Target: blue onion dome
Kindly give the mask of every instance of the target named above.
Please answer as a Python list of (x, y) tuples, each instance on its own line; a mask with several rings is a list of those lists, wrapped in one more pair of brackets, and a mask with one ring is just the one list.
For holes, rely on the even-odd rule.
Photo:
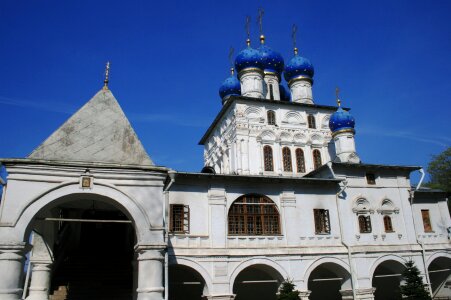
[(290, 100), (290, 94), (285, 87), (281, 84), (279, 84), (279, 90), (280, 96), (280, 100), (289, 102)]
[(330, 129), (333, 133), (341, 130), (348, 129), (354, 130), (355, 124), (355, 120), (353, 116), (347, 111), (344, 110), (339, 106), (338, 110), (334, 113), (331, 116), (329, 122), (329, 127)]
[(238, 73), (245, 69), (250, 68), (255, 68), (262, 69), (263, 71), (263, 66), (262, 57), (259, 51), (251, 47), (250, 46), (250, 40), (248, 39), (246, 40), (248, 47), (239, 52), (239, 53), (235, 59), (235, 67)]
[(265, 35), (260, 35), (261, 46), (257, 49), (260, 53), (263, 64), (263, 67), (264, 71), (278, 73), (276, 74), (280, 74), (283, 72), (284, 66), (284, 61), (282, 55), (277, 52), (271, 49), (271, 48), (264, 44), (265, 40)]
[(219, 94), (222, 99), (223, 99), (228, 96), (235, 95), (241, 95), (241, 85), (239, 80), (234, 75), (234, 70), (235, 69), (231, 68), (231, 76), (226, 79), (225, 80), (222, 84), (219, 89)]
[(289, 83), (292, 79), (301, 78), (307, 78), (312, 79), (314, 74), (314, 70), (313, 66), (310, 61), (306, 58), (299, 55), (296, 47), (294, 51), (296, 55), (291, 59), (285, 67), (284, 74), (285, 80)]

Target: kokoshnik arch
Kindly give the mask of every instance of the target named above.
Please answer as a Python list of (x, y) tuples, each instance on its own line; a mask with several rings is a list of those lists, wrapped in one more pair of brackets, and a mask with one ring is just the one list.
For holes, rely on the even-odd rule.
[[(283, 57), (268, 46), (262, 33), (259, 48), (253, 48), (249, 38), (245, 48), (237, 55), (230, 75), (219, 88), (223, 107), (200, 141), (204, 148), (204, 167), (200, 173), (187, 173), (156, 166), (148, 155), (108, 86), (108, 75), (101, 90), (26, 158), (1, 160), (8, 173), (0, 208), (0, 299), (58, 300), (63, 299), (120, 299), (159, 300), (165, 299), (274, 300), (282, 280), (292, 278), (303, 299), (391, 299), (396, 297), (405, 261), (414, 260), (432, 296), (451, 296), (450, 282), (451, 252), (448, 231), (451, 224), (445, 193), (411, 186), (409, 174), (417, 170), (425, 174), (420, 167), (364, 164), (357, 153), (354, 139), (356, 123), (347, 108), (315, 104), (312, 91), (314, 70), (310, 61), (294, 49), (294, 56), (285, 65)], [(281, 85), (283, 76), (288, 84), (289, 91)]]

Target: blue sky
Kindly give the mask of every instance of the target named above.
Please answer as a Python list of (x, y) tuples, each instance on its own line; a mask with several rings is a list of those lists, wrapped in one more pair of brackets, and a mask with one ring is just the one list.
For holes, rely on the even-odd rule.
[(298, 25), (298, 46), (302, 55), (309, 58), (315, 66), (314, 101), (319, 104), (335, 105), (334, 89), (339, 85), (344, 105), (351, 107), (356, 121), (356, 149), (365, 163), (427, 165), (431, 155), (439, 153), (451, 144), (450, 108), (451, 88), (451, 1), (361, 1), (110, 1), (31, 1), (1, 0), (0, 5), (0, 109), (1, 115), (0, 157), (25, 157), (102, 87), (104, 63), (111, 60), (111, 89), (126, 113), (152, 159), (158, 164), (179, 170), (198, 171), (202, 166), (203, 149), (197, 143), (222, 106), (217, 89), (229, 73), (228, 50), (231, 45), (238, 51), (245, 47), (244, 19), (247, 14), (252, 18), (251, 36), (254, 46), (259, 41), (256, 20), (258, 6), (265, 9), (263, 28), (269, 46), (281, 53), (287, 62), (292, 55), (290, 32), (293, 22)]

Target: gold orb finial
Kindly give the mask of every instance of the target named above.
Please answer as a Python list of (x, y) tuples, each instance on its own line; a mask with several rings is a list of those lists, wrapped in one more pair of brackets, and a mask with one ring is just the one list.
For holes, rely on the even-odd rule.
[(110, 67), (110, 63), (111, 62), (107, 61), (105, 69), (105, 74), (104, 85), (103, 89), (106, 90), (108, 90), (109, 78)]
[(294, 47), (294, 55), (298, 55), (298, 48), (296, 47)]
[(260, 40), (261, 44), (264, 44), (265, 41), (265, 37), (262, 33), (260, 36)]
[(247, 46), (249, 47), (251, 43), (251, 42), (250, 38), (247, 38), (246, 41)]
[(234, 71), (235, 73), (234, 67), (231, 67), (230, 70), (232, 76), (234, 76)]

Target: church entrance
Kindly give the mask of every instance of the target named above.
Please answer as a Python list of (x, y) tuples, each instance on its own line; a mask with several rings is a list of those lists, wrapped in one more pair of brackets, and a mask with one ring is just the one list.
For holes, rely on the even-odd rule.
[[(57, 300), (89, 300), (94, 299), (98, 300), (105, 299), (130, 300), (133, 296), (133, 271), (132, 264), (134, 252), (133, 247), (135, 240), (135, 234), (131, 223), (123, 213), (115, 208), (105, 203), (92, 202), (90, 209), (81, 208), (80, 202), (72, 206), (67, 204), (58, 208), (59, 212), (58, 231), (54, 252), (55, 256), (51, 286), (52, 299)], [(85, 201), (84, 205), (87, 205), (89, 201)]]

